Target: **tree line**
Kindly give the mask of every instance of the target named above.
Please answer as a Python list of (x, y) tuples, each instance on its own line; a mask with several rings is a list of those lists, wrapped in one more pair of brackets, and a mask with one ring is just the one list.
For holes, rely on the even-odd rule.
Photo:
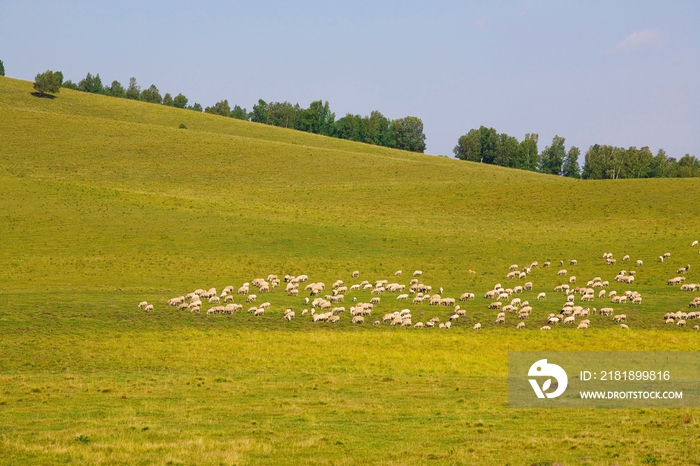
[(679, 160), (668, 156), (662, 148), (654, 156), (647, 146), (638, 149), (634, 147), (626, 148), (595, 144), (588, 149), (584, 157), (584, 164), (581, 168), (578, 161), (581, 154), (580, 149), (573, 145), (566, 151), (565, 138), (557, 135), (542, 152), (538, 152), (538, 133), (528, 133), (522, 141), (505, 133), (498, 133), (495, 129), (482, 126), (460, 137), (453, 151), (456, 158), (471, 161), (575, 178), (592, 179), (645, 178), (678, 177), (700, 177), (700, 161), (694, 156), (687, 154)]
[(267, 102), (260, 99), (250, 112), (236, 104), (232, 108), (227, 100), (222, 100), (209, 107), (203, 108), (198, 102), (188, 106), (189, 99), (181, 93), (173, 97), (169, 92), (162, 95), (154, 84), (143, 90), (132, 76), (126, 89), (116, 80), (109, 85), (104, 85), (99, 75), (89, 74), (76, 84), (69, 80), (64, 82), (61, 72), (47, 72), (36, 76), (36, 82), (44, 82), (47, 76), (60, 75), (59, 86), (80, 91), (136, 100), (181, 108), (302, 131), (387, 147), (423, 153), (426, 147), (422, 119), (412, 116), (391, 120), (375, 110), (368, 116), (348, 114), (336, 121), (335, 113), (331, 111), (328, 103), (320, 100), (312, 102), (307, 109), (289, 102)]

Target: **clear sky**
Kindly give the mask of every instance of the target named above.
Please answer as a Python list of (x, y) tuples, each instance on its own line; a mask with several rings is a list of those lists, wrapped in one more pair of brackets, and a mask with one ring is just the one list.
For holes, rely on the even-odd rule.
[(257, 100), (298, 102), (305, 107), (313, 100), (328, 100), (337, 119), (349, 113), (367, 115), (375, 109), (392, 119), (413, 115), (424, 121), (428, 153), (451, 155), (459, 136), (483, 124), (521, 139), (529, 131), (540, 134), (540, 151), (558, 134), (584, 151), (594, 143), (667, 149), (670, 156), (700, 155), (700, 1), (426, 1), (198, 1), (64, 1), (0, 0), (0, 55), (8, 76), (29, 80), (46, 69), (59, 70), (76, 83), (88, 73), (98, 73), (106, 84), (115, 79), (126, 85), (132, 75), (143, 88), (155, 83), (161, 92), (181, 93), (205, 106), (223, 99), (250, 109)]

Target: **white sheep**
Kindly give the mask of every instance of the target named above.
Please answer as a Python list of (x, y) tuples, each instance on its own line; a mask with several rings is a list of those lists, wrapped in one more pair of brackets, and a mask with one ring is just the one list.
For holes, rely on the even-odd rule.
[(623, 329), (629, 329), (629, 327), (625, 324), (620, 324), (620, 328)]
[(138, 305), (139, 308), (144, 309), (147, 305), (148, 307), (148, 305), (147, 301), (143, 301), (138, 304)]
[(521, 329), (525, 328), (525, 322), (520, 322), (516, 325), (516, 329)]
[(541, 326), (540, 330), (545, 330), (547, 331), (551, 330), (551, 327), (546, 325), (542, 327)]
[(362, 316), (357, 315), (352, 318), (351, 323), (356, 324), (363, 324), (364, 322), (364, 317)]
[(482, 326), (481, 323), (477, 323), (473, 326), (473, 330), (480, 330)]
[(417, 270), (413, 272), (412, 276), (415, 277), (421, 276), (423, 272), (421, 270)]
[(155, 311), (154, 310), (154, 306), (151, 304), (149, 304), (144, 307), (144, 311), (149, 312)]
[(545, 300), (546, 298), (546, 293), (544, 292), (538, 293), (537, 300)]

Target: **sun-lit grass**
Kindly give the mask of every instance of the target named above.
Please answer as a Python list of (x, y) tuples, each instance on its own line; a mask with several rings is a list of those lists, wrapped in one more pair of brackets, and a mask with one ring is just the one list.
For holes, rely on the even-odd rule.
[[(685, 309), (695, 295), (665, 285), (679, 267), (691, 263), (687, 282), (700, 283), (700, 256), (690, 241), (699, 238), (700, 181), (692, 179), (578, 181), (381, 148), (171, 108), (63, 90), (55, 100), (31, 97), (31, 83), (0, 77), (0, 464), (244, 464), (442, 463), (449, 464), (640, 464), (648, 457), (666, 464), (698, 464), (698, 410), (516, 410), (507, 408), (506, 378), (508, 350), (700, 350), (700, 332), (662, 324), (663, 313)], [(453, 297), (472, 290), (478, 299), (462, 304), (468, 315), (448, 331), (350, 325), (346, 312), (337, 326), (281, 319), (284, 308), (303, 309), (303, 301), (278, 290), (261, 298), (272, 303), (271, 310), (258, 319), (244, 312), (229, 316), (190, 315), (165, 306), (166, 299), (200, 288), (234, 286), (271, 273), (309, 274), (311, 281), (355, 283), (349, 274), (357, 268), (364, 280), (393, 279), (393, 271), (404, 269), (399, 281), (407, 284), (414, 269), (424, 270), (423, 281)], [(597, 275), (612, 282), (611, 289), (641, 291), (644, 304), (612, 306), (628, 315), (629, 333), (607, 320), (594, 315), (592, 329), (557, 328), (546, 334), (536, 330), (564, 301), (552, 288), (566, 280), (556, 276), (560, 259), (581, 284)], [(499, 327), (481, 295), (498, 281), (508, 287), (523, 283), (504, 278), (509, 265), (549, 260), (554, 267), (532, 271), (533, 291), (521, 295), (536, 307), (525, 331), (515, 331), (515, 316)], [(374, 315), (409, 307), (416, 321), (449, 316), (447, 308), (395, 302), (395, 295), (385, 294)], [(620, 268), (633, 269), (635, 259), (645, 260), (632, 287), (611, 281)], [(155, 313), (145, 314), (135, 306), (142, 299), (155, 304)], [(602, 253), (615, 252), (617, 266), (605, 266)], [(369, 292), (350, 294), (343, 305), (348, 308), (352, 295), (367, 301)], [(659, 264), (655, 259), (668, 250), (672, 259)], [(547, 291), (548, 300), (535, 303), (537, 292)], [(475, 321), (484, 324), (481, 333), (470, 330)], [(595, 300), (591, 306), (609, 306), (609, 300)], [(631, 254), (633, 263), (621, 263), (622, 255)]]

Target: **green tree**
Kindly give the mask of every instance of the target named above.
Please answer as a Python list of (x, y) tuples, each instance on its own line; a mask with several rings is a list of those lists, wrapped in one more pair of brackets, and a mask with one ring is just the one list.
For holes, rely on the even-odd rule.
[(78, 90), (78, 85), (74, 83), (70, 80), (68, 80), (64, 82), (63, 83), (61, 87), (62, 87), (74, 90)]
[(534, 171), (537, 170), (538, 160), (539, 162), (538, 141), (539, 137), (537, 133), (527, 133), (520, 144), (521, 148), (522, 166), (518, 168)]
[(174, 100), (172, 96), (168, 93), (166, 93), (163, 97), (163, 105), (170, 106), (174, 106)]
[(623, 167), (620, 174), (620, 177), (625, 178), (645, 178), (649, 176), (653, 155), (647, 146), (640, 149), (634, 147), (627, 148)]
[(268, 104), (263, 100), (259, 98), (258, 104), (253, 106), (253, 110), (251, 116), (251, 121), (256, 122), (263, 123), (267, 123), (268, 115)]
[(569, 150), (563, 163), (562, 168), (562, 175), (568, 177), (577, 178), (581, 178), (581, 172), (580, 167), (578, 161), (580, 154), (580, 150), (576, 147), (572, 145)]
[(358, 121), (358, 129), (362, 134), (362, 141), (366, 143), (388, 147), (393, 147), (395, 144), (391, 129), (392, 122), (380, 112), (376, 110), (371, 112), (370, 117), (365, 117)]
[(250, 117), (247, 111), (248, 110), (237, 105), (234, 105), (234, 108), (232, 109), (230, 113), (230, 117), (237, 119), (244, 120), (248, 120)]
[(493, 164), (502, 166), (514, 168), (518, 166), (519, 162), (519, 155), (520, 147), (517, 138), (510, 136), (505, 133), (502, 133), (497, 136), (497, 141)]
[(123, 87), (118, 81), (114, 80), (111, 85), (104, 88), (105, 94), (115, 97), (122, 98), (126, 96), (126, 91)]
[(202, 106), (200, 104), (195, 102), (194, 105), (187, 107), (188, 109), (199, 112), (202, 112), (203, 110)]
[(267, 105), (267, 114), (265, 123), (271, 125), (288, 128), (299, 129), (298, 124), (301, 114), (301, 109), (298, 104), (294, 105), (286, 101), (284, 102), (272, 102)]
[(36, 75), (34, 85), (34, 89), (37, 90), (42, 97), (46, 94), (55, 94), (61, 91), (60, 90), (63, 76), (61, 72), (54, 72), (48, 69), (47, 71)]
[(129, 84), (126, 90), (125, 95), (127, 99), (136, 100), (140, 100), (141, 92), (141, 87), (137, 83), (135, 77), (130, 77)]
[(0, 60), (0, 76), (5, 76), (5, 71), (4, 64), (2, 60)]
[(102, 94), (104, 91), (103, 85), (99, 74), (93, 76), (88, 72), (86, 77), (78, 83), (78, 90), (85, 92), (92, 93)]
[(565, 156), (566, 158), (565, 142), (565, 138), (556, 135), (553, 139), (551, 145), (546, 147), (540, 156), (539, 169), (540, 172), (548, 174), (561, 175), (562, 171), (562, 166)]
[(696, 157), (689, 154), (685, 154), (678, 162), (677, 167), (677, 177), (700, 177), (700, 161)]
[(666, 153), (663, 149), (659, 149), (657, 153), (653, 158), (651, 165), (651, 176), (655, 178), (661, 178), (670, 176), (672, 170), (672, 166), (669, 158)]
[(363, 141), (362, 118), (360, 115), (353, 115), (348, 113), (334, 124), (335, 129), (334, 129), (336, 137), (356, 141)]
[(140, 96), (140, 100), (151, 103), (155, 103), (160, 104), (162, 103), (162, 97), (157, 88), (153, 83), (149, 88), (142, 91)]
[(411, 116), (392, 121), (392, 136), (394, 143), (394, 147), (398, 149), (422, 153), (426, 150), (425, 139), (425, 135), (423, 131), (423, 123), (420, 118)]
[(229, 104), (227, 100), (223, 100), (218, 102), (211, 107), (206, 107), (204, 111), (206, 113), (224, 116), (229, 117), (231, 110)]
[(137, 83), (135, 78), (131, 77), (129, 81), (129, 85), (127, 88), (125, 95), (127, 99), (136, 100), (140, 100), (141, 92), (141, 88)]
[(179, 93), (173, 100), (173, 105), (178, 108), (186, 108), (188, 101), (188, 99), (181, 93)]
[(301, 113), (298, 125), (298, 129), (317, 134), (332, 135), (335, 121), (335, 114), (331, 112), (327, 100), (325, 103), (319, 100), (311, 103), (308, 109), (301, 110)]
[(462, 136), (458, 139), (458, 143), (452, 151), (457, 159), (476, 162), (481, 162), (481, 152), (480, 133), (478, 129), (472, 129), (466, 134)]

